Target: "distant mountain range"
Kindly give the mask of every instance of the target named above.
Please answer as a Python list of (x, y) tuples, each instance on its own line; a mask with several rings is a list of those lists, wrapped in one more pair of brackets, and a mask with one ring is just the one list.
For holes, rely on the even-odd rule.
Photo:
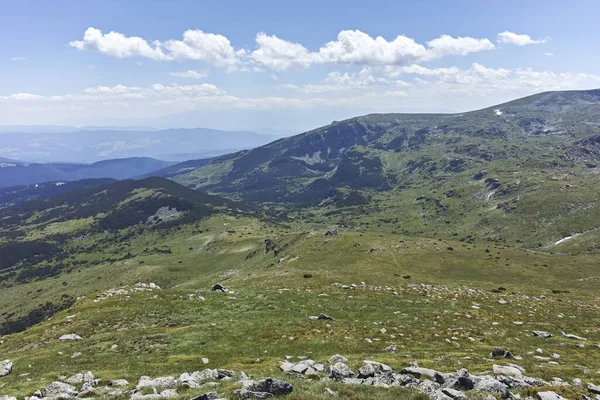
[(175, 163), (144, 157), (134, 158), (118, 159), (102, 161), (91, 164), (69, 164), (65, 163), (31, 164), (0, 163), (0, 187), (23, 186), (47, 182), (63, 182), (94, 178), (125, 179), (142, 175), (173, 165)]
[(30, 162), (46, 162), (87, 163), (118, 158), (141, 157), (149, 157), (172, 161), (181, 161), (211, 157), (264, 145), (280, 137), (276, 135), (265, 135), (247, 131), (223, 131), (203, 128), (158, 130), (142, 127), (85, 127), (81, 128), (44, 126), (40, 127), (30, 126), (17, 126), (13, 127), (0, 127), (0, 156), (12, 159), (26, 160)]

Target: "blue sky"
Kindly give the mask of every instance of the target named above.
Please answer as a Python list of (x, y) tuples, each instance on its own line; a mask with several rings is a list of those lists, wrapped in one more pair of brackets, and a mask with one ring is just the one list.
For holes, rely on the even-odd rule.
[(204, 126), (213, 128), (297, 132), (343, 118), (374, 112), (422, 112), (463, 111), (482, 107), (545, 90), (600, 88), (600, 23), (600, 2), (594, 1), (425, 1), (415, 2), (299, 1), (60, 1), (21, 1), (4, 1), (0, 21), (0, 124), (149, 125), (160, 127)]

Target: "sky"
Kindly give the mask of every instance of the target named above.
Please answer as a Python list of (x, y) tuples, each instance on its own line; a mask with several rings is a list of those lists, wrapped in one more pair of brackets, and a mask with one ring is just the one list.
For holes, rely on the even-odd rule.
[(297, 133), (341, 119), (371, 113), (404, 112), (461, 112), (481, 108), (542, 91), (600, 88), (600, 1), (464, 1), (263, 1), (95, 0), (83, 1), (4, 0), (0, 18), (0, 125), (137, 125), (161, 128), (188, 127), (253, 130), (266, 133)]

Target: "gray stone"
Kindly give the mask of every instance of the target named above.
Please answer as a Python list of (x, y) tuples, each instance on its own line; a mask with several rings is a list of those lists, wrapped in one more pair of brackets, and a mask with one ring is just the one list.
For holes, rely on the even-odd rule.
[(544, 331), (535, 330), (531, 333), (535, 336), (543, 338), (549, 338), (553, 337), (553, 335), (549, 333)]
[(287, 382), (275, 379), (270, 378), (266, 378), (257, 382), (253, 382), (243, 388), (253, 392), (265, 392), (277, 396), (289, 394), (293, 391), (293, 386)]
[(417, 367), (407, 367), (409, 368), (405, 368), (400, 372), (403, 374), (409, 374), (419, 379), (423, 376), (433, 379), (436, 374), (438, 372), (432, 369)]
[(339, 362), (344, 363), (348, 362), (348, 359), (338, 354), (334, 354), (329, 360), (330, 364), (334, 364)]
[(215, 369), (206, 369), (201, 372), (195, 372), (192, 376), (199, 381), (206, 380), (215, 380), (219, 378), (219, 372)]
[(368, 364), (364, 363), (359, 369), (359, 378), (362, 378), (373, 377), (377, 371), (377, 370), (373, 364)]
[(335, 319), (327, 314), (321, 313), (318, 317), (319, 320), (328, 320), (335, 321)]
[(538, 392), (537, 395), (537, 399), (540, 400), (568, 400), (552, 391), (545, 391), (543, 392)]
[(160, 395), (163, 398), (170, 398), (177, 397), (178, 395), (177, 391), (174, 389), (166, 389), (161, 392)]
[(219, 398), (218, 393), (213, 391), (214, 392), (208, 392), (194, 398), (191, 400), (215, 400)]
[(161, 377), (154, 379), (150, 379), (152, 378), (145, 376), (141, 376), (138, 383), (135, 389), (139, 390), (146, 387), (166, 389), (175, 388), (176, 382), (173, 377)]
[(328, 388), (324, 388), (324, 393), (326, 393), (332, 396), (333, 397), (338, 397), (337, 393), (332, 390), (333, 389)]
[(483, 392), (493, 394), (499, 394), (503, 399), (507, 399), (512, 396), (509, 390), (508, 386), (503, 383), (492, 377), (487, 376), (477, 377), (475, 384), (474, 389)]
[(1, 395), (0, 398), (0, 400), (18, 400), (14, 397), (10, 397), (7, 395)]
[(421, 392), (430, 396), (433, 396), (440, 387), (441, 386), (437, 383), (429, 380), (426, 380), (419, 383), (416, 388)]
[(65, 334), (67, 335), (63, 335), (58, 339), (61, 341), (75, 340), (79, 340), (83, 339), (78, 335), (74, 334)]
[(76, 397), (78, 394), (74, 386), (61, 382), (52, 382), (43, 389), (41, 393), (43, 398), (69, 398)]
[(493, 358), (501, 357), (504, 358), (513, 359), (515, 358), (511, 352), (500, 348), (494, 348), (490, 354), (490, 357)]
[(235, 371), (222, 369), (217, 369), (218, 375), (218, 379), (220, 379), (231, 378), (235, 376)]
[(596, 385), (590, 383), (589, 385), (588, 383), (588, 391), (594, 394), (596, 394), (600, 395), (600, 386)]
[(509, 366), (493, 364), (493, 370), (494, 374), (500, 375), (504, 375), (520, 377), (523, 375), (522, 371), (514, 366)]
[(343, 378), (341, 381), (342, 383), (352, 385), (359, 385), (363, 384), (363, 379), (355, 378)]
[(442, 393), (449, 397), (453, 399), (460, 400), (465, 400), (467, 399), (466, 395), (462, 392), (454, 389), (448, 388), (444, 388), (440, 391), (442, 391)]
[(233, 394), (234, 398), (243, 399), (264, 399), (273, 397), (273, 395), (269, 393), (265, 392), (254, 392), (249, 390), (243, 389), (238, 389), (233, 392)]
[(114, 387), (121, 387), (126, 386), (130, 383), (127, 380), (123, 379), (118, 379), (110, 381), (112, 382), (109, 384)]
[(389, 352), (393, 353), (397, 352), (398, 349), (396, 345), (391, 345), (385, 348), (386, 353), (387, 352)]
[(287, 361), (285, 361), (280, 364), (280, 369), (284, 372), (286, 373), (293, 372), (293, 370), (295, 366), (296, 365), (292, 363)]
[(6, 376), (12, 372), (13, 366), (12, 362), (8, 360), (2, 360), (4, 361), (0, 361), (0, 377)]
[(353, 378), (355, 375), (349, 368), (347, 365), (342, 362), (338, 362), (333, 365), (326, 368), (326, 372), (327, 376), (332, 379), (339, 380), (346, 378)]

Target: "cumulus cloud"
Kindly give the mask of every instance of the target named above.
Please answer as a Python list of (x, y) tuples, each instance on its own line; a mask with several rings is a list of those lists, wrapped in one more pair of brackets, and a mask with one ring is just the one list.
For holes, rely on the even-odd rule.
[(164, 54), (160, 42), (154, 42), (152, 46), (143, 38), (133, 36), (129, 37), (121, 33), (111, 31), (111, 32), (104, 34), (98, 29), (91, 27), (85, 31), (83, 40), (70, 42), (69, 45), (79, 50), (92, 50), (110, 56), (119, 58), (142, 57), (158, 60), (167, 60), (172, 58)]
[(224, 35), (203, 32), (202, 30), (188, 30), (184, 32), (182, 40), (169, 40), (164, 43), (164, 47), (169, 53), (169, 57), (180, 60), (197, 60), (204, 61), (218, 67), (224, 67), (235, 68), (240, 62), (240, 57), (245, 54), (245, 50), (235, 50), (228, 39)]
[(428, 50), (426, 59), (440, 58), (445, 56), (454, 55), (459, 55), (464, 56), (470, 53), (488, 50), (493, 50), (495, 47), (493, 43), (488, 39), (480, 39), (469, 37), (459, 37), (455, 38), (448, 35), (443, 35), (438, 38), (427, 42)]
[(189, 71), (177, 72), (172, 72), (168, 75), (179, 78), (185, 78), (200, 79), (208, 76), (207, 72), (206, 71), (202, 71), (188, 70)]
[(263, 33), (258, 33), (255, 38), (256, 46), (254, 50), (236, 49), (226, 36), (197, 30), (186, 30), (181, 40), (154, 41), (150, 42), (145, 39), (116, 32), (103, 33), (98, 29), (91, 27), (85, 31), (83, 40), (69, 42), (70, 46), (80, 50), (96, 51), (106, 55), (120, 58), (135, 57), (143, 57), (158, 60), (196, 60), (229, 70), (245, 70), (252, 67), (256, 70), (283, 71), (304, 69), (315, 64), (359, 65), (368, 66), (402, 66), (452, 55), (466, 55), (470, 53), (494, 49), (494, 44), (487, 38), (457, 37), (443, 35), (428, 42), (424, 45), (407, 36), (399, 35), (390, 41), (380, 36), (374, 37), (359, 30), (344, 30), (339, 32), (336, 39), (325, 43), (316, 51), (311, 51), (301, 44)]
[(501, 32), (497, 36), (497, 42), (503, 44), (509, 44), (513, 45), (522, 46), (534, 44), (542, 44), (547, 42), (547, 39), (542, 39), (536, 40), (532, 39), (529, 35), (523, 34), (519, 34), (508, 31)]
[(251, 53), (250, 58), (263, 68), (273, 71), (279, 71), (305, 68), (316, 61), (317, 57), (300, 44), (286, 41), (281, 39), (274, 35), (269, 36), (264, 33), (259, 33), (256, 37), (256, 41), (257, 49)]

